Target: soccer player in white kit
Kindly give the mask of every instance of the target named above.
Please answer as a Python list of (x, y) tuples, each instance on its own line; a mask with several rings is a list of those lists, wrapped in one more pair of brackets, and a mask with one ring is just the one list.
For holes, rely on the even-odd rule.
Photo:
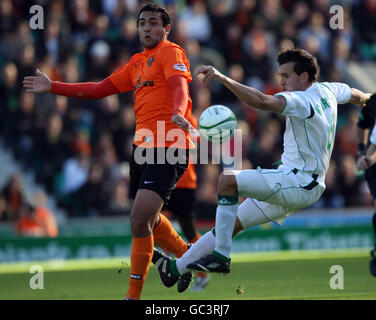
[[(273, 221), (282, 226), (288, 215), (299, 209), (310, 206), (320, 198), (325, 189), (325, 175), (328, 169), (335, 136), (337, 119), (337, 105), (349, 102), (363, 107), (371, 95), (350, 87), (343, 83), (316, 82), (319, 69), (316, 58), (303, 49), (292, 49), (280, 53), (278, 57), (280, 82), (283, 92), (273, 95), (266, 95), (258, 90), (241, 84), (227, 77), (211, 66), (201, 66), (196, 71), (196, 75), (203, 75), (203, 83), (214, 80), (224, 85), (242, 101), (255, 108), (279, 113), (286, 116), (286, 127), (284, 135), (284, 149), (281, 160), (282, 164), (276, 169), (263, 169), (231, 171), (222, 172), (218, 181), (218, 203), (215, 228), (204, 235), (180, 258), (169, 263), (169, 272), (182, 274), (188, 270), (226, 273), (230, 272), (230, 252), (233, 236), (243, 229)], [(238, 205), (238, 196), (248, 197), (242, 204)]]

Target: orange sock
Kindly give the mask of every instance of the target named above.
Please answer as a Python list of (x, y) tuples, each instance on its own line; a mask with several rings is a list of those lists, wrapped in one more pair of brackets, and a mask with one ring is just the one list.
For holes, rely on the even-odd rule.
[(170, 221), (162, 214), (160, 214), (160, 221), (158, 225), (153, 229), (154, 242), (163, 249), (172, 252), (175, 256), (179, 258), (186, 252), (188, 248), (185, 242), (174, 229)]
[(129, 282), (129, 288), (126, 297), (135, 300), (139, 300), (142, 292), (143, 285), (147, 276), (152, 258), (154, 245), (153, 235), (145, 237), (139, 238), (132, 237), (131, 260), (131, 266)]

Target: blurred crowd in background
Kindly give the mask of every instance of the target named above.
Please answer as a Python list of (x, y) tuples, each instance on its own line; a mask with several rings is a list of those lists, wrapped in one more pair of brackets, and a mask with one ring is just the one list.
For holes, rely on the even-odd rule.
[[(128, 61), (133, 54), (142, 50), (138, 39), (136, 19), (139, 6), (149, 1), (125, 0), (58, 0), (44, 1), (0, 0), (0, 137), (26, 170), (34, 173), (37, 181), (51, 194), (66, 211), (69, 217), (118, 216), (129, 214), (130, 202), (128, 195), (130, 153), (135, 125), (131, 92), (112, 96), (97, 101), (73, 99), (49, 94), (31, 94), (22, 89), (23, 76), (33, 75), (37, 67), (52, 79), (67, 82), (101, 81)], [(318, 58), (322, 81), (343, 81), (348, 61), (376, 61), (376, 0), (346, 0), (340, 1), (320, 0), (304, 1), (280, 0), (166, 0), (158, 2), (166, 6), (172, 17), (172, 30), (169, 39), (186, 49), (192, 73), (199, 64), (211, 64), (234, 79), (270, 94), (280, 91), (276, 74), (277, 66), (275, 57), (279, 51), (297, 46), (308, 50)], [(227, 90), (213, 82), (205, 86), (194, 77), (190, 87), (194, 114), (198, 117), (204, 109), (213, 104), (223, 104), (231, 108), (238, 118), (238, 127), (243, 130), (243, 168), (270, 168), (280, 159), (285, 118), (268, 112), (260, 112), (241, 103)], [(372, 206), (372, 199), (361, 173), (356, 171), (356, 129), (359, 113), (355, 106), (347, 104), (339, 107), (337, 136), (331, 165), (326, 178), (327, 189), (316, 207), (334, 208), (339, 207)], [(214, 219), (217, 198), (216, 185), (221, 165), (197, 165), (198, 177), (198, 206), (197, 219)], [(22, 194), (18, 195), (16, 188), (23, 189), (13, 180), (21, 177), (14, 177), (0, 193), (0, 221), (9, 220), (17, 216), (12, 207), (15, 202), (21, 210), (32, 210), (22, 205)], [(29, 9), (36, 3), (44, 8), (44, 30), (32, 30), (29, 25)], [(330, 7), (333, 3), (344, 7), (344, 29), (330, 29)]]

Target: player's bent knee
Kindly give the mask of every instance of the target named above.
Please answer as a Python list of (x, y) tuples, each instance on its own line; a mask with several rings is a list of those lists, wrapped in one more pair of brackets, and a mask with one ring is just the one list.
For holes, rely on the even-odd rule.
[(244, 229), (239, 219), (240, 218), (236, 218), (236, 219), (235, 223), (232, 237), (235, 237), (238, 233)]
[(218, 190), (219, 194), (224, 195), (232, 194), (236, 194), (238, 193), (237, 182), (235, 176), (231, 173), (227, 172), (227, 173), (222, 172), (219, 177), (218, 182)]
[(142, 217), (134, 215), (130, 218), (132, 236), (137, 237), (144, 237), (150, 235), (152, 232), (152, 227), (150, 221), (146, 220)]

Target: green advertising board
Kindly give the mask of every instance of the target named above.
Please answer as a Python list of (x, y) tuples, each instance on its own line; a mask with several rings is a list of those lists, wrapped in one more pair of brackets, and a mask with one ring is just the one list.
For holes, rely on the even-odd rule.
[[(314, 227), (262, 228), (251, 228), (238, 235), (233, 241), (232, 252), (258, 252), (288, 250), (321, 249), (371, 248), (374, 244), (374, 238), (371, 224), (364, 225), (329, 227)], [(84, 236), (74, 235), (67, 235), (54, 238), (37, 238), (1, 237), (0, 242), (0, 262), (36, 261), (41, 260), (116, 257), (129, 257), (131, 247), (131, 236), (127, 231), (122, 235), (117, 234)]]

